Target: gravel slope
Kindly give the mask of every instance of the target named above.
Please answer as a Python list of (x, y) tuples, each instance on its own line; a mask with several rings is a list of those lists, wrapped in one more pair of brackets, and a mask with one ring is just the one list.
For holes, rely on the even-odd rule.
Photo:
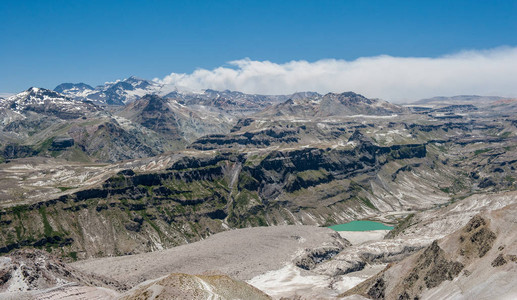
[(216, 234), (202, 241), (165, 250), (142, 254), (118, 257), (92, 259), (73, 263), (73, 266), (86, 272), (101, 274), (127, 284), (132, 285), (172, 273), (202, 274), (207, 273), (218, 274), (223, 273), (239, 280), (248, 280), (265, 272), (279, 269), (305, 249), (315, 248), (327, 245), (342, 245), (346, 243), (337, 233), (330, 229), (311, 226), (279, 226), (275, 227), (261, 227), (232, 230)]

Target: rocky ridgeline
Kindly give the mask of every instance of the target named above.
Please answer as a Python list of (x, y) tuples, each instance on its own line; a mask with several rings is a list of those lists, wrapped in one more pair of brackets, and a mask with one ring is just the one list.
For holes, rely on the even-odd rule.
[[(517, 205), (513, 204), (495, 211), (474, 216), (464, 227), (442, 239), (434, 241), (427, 247), (399, 262), (387, 266), (385, 270), (348, 291), (340, 296), (347, 296), (358, 294), (374, 299), (402, 299), (441, 298), (453, 295), (469, 298), (492, 298), (509, 297), (513, 292), (511, 286), (515, 284), (515, 274), (517, 259), (515, 245), (515, 214)], [(503, 276), (508, 280), (498, 280)]]
[[(26, 246), (42, 247), (51, 250), (58, 247), (81, 257), (115, 255), (144, 252), (194, 241), (216, 232), (225, 230), (225, 226), (235, 227), (258, 226), (300, 222), (304, 214), (311, 212), (322, 225), (332, 212), (333, 208), (315, 206), (307, 210), (303, 202), (276, 200), (283, 195), (289, 195), (339, 179), (348, 178), (363, 174), (374, 176), (387, 162), (395, 160), (402, 162), (408, 159), (423, 159), (426, 155), (426, 145), (409, 145), (386, 147), (365, 144), (352, 150), (310, 149), (271, 152), (259, 161), (254, 157), (228, 152), (209, 158), (184, 157), (163, 172), (136, 174), (130, 170), (123, 171), (105, 181), (100, 188), (83, 190), (49, 201), (4, 209), (1, 213), (2, 239), (3, 252)], [(348, 196), (335, 204), (342, 207), (373, 205), (358, 198), (354, 185), (347, 188)]]

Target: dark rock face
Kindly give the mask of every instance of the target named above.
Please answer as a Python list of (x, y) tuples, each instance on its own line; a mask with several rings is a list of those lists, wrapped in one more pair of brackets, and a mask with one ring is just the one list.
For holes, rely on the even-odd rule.
[(257, 132), (247, 132), (242, 134), (228, 135), (211, 135), (197, 139), (194, 143), (189, 146), (189, 148), (201, 150), (209, 150), (223, 148), (266, 147), (276, 144), (284, 144), (297, 143), (299, 140), (298, 136), (299, 130), (291, 129), (269, 128), (269, 129)]
[[(369, 144), (363, 144), (353, 150), (328, 150), (309, 148), (287, 152), (273, 151), (255, 167), (243, 167), (243, 172), (248, 172), (254, 180), (250, 184), (257, 183), (259, 192), (264, 198), (272, 198), (280, 192), (279, 188), (284, 188), (290, 192), (336, 179), (346, 178), (358, 172), (365, 172), (374, 171), (387, 161), (379, 159), (385, 155), (393, 159), (420, 158), (425, 157), (426, 153), (425, 145), (410, 145), (386, 147), (380, 147)], [(289, 180), (289, 175), (309, 171), (305, 177)], [(245, 187), (252, 188), (249, 184)]]
[(486, 188), (491, 187), (496, 185), (494, 181), (490, 178), (486, 178), (484, 179), (480, 182), (478, 186), (481, 188)]
[(496, 238), (496, 234), (489, 229), (488, 224), (486, 220), (480, 216), (475, 216), (466, 226), (464, 233), (460, 237), (461, 247), (459, 250), (459, 254), (463, 256), (469, 257), (477, 257), (481, 258), (491, 249)]
[(154, 95), (146, 95), (140, 99), (126, 106), (122, 114), (122, 115), (126, 116), (136, 123), (140, 124), (145, 127), (158, 133), (169, 139), (181, 141), (183, 138), (178, 126), (178, 120), (174, 111), (169, 107), (167, 99)]
[(372, 286), (369, 290), (368, 289), (367, 295), (373, 299), (385, 299), (385, 295), (386, 285), (384, 280), (382, 279), (384, 278), (379, 278)]
[(361, 254), (361, 258), (365, 261), (371, 264), (387, 263), (391, 263), (399, 261), (404, 258), (410, 255), (423, 248), (419, 246), (404, 246), (400, 251), (396, 252), (383, 253), (379, 254), (365, 253)]
[(418, 267), (422, 268), (429, 268), (424, 278), (425, 283), (427, 288), (432, 288), (438, 286), (442, 282), (446, 280), (451, 280), (457, 276), (461, 271), (464, 267), (462, 263), (448, 261), (444, 256), (443, 250), (439, 247), (435, 241), (430, 247), (425, 250), (422, 257), (423, 261)]
[(475, 111), (479, 109), (475, 106), (471, 104), (465, 104), (463, 105), (451, 105), (435, 109), (431, 110), (434, 112), (449, 112), (447, 113), (462, 112)]
[(11, 159), (18, 158), (28, 157), (36, 155), (38, 152), (31, 147), (30, 146), (13, 144), (9, 144), (7, 145), (6, 145), (3, 151), (2, 156), (7, 159)]
[(52, 247), (50, 246), (59, 247), (63, 247), (71, 245), (74, 241), (73, 238), (64, 238), (60, 236), (56, 235), (54, 236), (50, 236), (44, 237), (38, 240), (29, 239), (14, 243), (9, 244), (2, 247), (0, 247), (0, 254), (10, 253), (9, 252), (15, 249), (19, 249), (23, 247)]
[[(445, 281), (451, 281), (460, 276), (471, 276), (472, 272), (468, 269), (474, 265), (485, 264), (487, 254), (492, 248), (496, 239), (496, 234), (491, 230), (490, 223), (494, 219), (494, 215), (501, 219), (514, 214), (511, 209), (504, 217), (493, 213), (491, 218), (485, 218), (481, 215), (474, 216), (463, 228), (441, 240), (443, 249), (436, 240), (426, 248), (403, 261), (393, 265), (389, 265), (380, 273), (341, 295), (351, 295), (356, 294), (367, 295), (375, 299), (418, 299), (426, 290), (438, 287)], [(489, 260), (493, 268), (497, 268), (506, 264), (510, 261), (517, 261), (517, 256), (500, 253), (497, 257)], [(381, 280), (383, 280), (387, 289), (385, 294), (378, 293)], [(497, 251), (506, 251), (505, 245), (500, 245)], [(513, 223), (513, 218), (507, 218), (504, 222)], [(372, 295), (367, 291), (376, 291)]]
[(144, 106), (139, 117), (139, 123), (148, 128), (152, 130), (157, 132), (166, 134), (172, 137), (178, 138), (180, 135), (177, 125), (177, 121), (173, 113), (167, 105), (167, 101), (163, 98), (153, 95), (146, 95), (139, 101)]
[[(420, 292), (425, 288), (434, 288), (444, 281), (453, 279), (460, 274), (464, 267), (462, 263), (455, 261), (448, 260), (445, 252), (441, 249), (436, 240), (421, 253), (416, 260), (416, 265), (408, 272), (409, 274), (401, 281), (402, 291), (396, 299), (417, 299)], [(370, 289), (375, 291), (378, 290), (375, 286), (383, 278), (382, 274), (377, 281)], [(382, 297), (374, 299), (384, 299), (384, 295)]]
[(73, 146), (74, 144), (74, 139), (69, 137), (56, 137), (52, 142), (51, 146), (52, 150), (62, 150)]
[(320, 248), (314, 249), (308, 253), (307, 253), (295, 261), (296, 266), (306, 270), (311, 270), (319, 264), (330, 259), (342, 251), (343, 247), (324, 247)]
[(502, 254), (498, 254), (500, 255), (491, 263), (492, 267), (498, 267), (506, 264), (507, 262), (507, 261)]

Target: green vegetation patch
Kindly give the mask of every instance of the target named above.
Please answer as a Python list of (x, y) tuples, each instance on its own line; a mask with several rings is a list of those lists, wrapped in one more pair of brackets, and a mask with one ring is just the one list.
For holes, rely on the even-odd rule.
[(36, 150), (39, 152), (45, 151), (49, 149), (51, 146), (54, 139), (55, 138), (51, 137), (43, 141)]
[(297, 173), (297, 176), (303, 180), (306, 181), (318, 181), (324, 179), (328, 176), (328, 172), (327, 171), (323, 169), (318, 169), (320, 170), (310, 170), (304, 171)]
[(201, 199), (209, 197), (213, 195), (215, 191), (226, 191), (227, 187), (226, 182), (222, 179), (216, 179), (212, 181), (206, 180), (193, 181), (188, 183), (184, 181), (180, 180), (168, 180), (163, 185), (172, 190), (182, 192), (178, 194), (179, 198), (183, 200), (188, 200)]
[(44, 234), (47, 238), (48, 237), (52, 236), (54, 231), (49, 222), (47, 216), (45, 206), (44, 208), (43, 206), (39, 208), (39, 212), (42, 218), (42, 220), (44, 227)]
[(403, 232), (405, 229), (409, 228), (412, 224), (413, 219), (415, 215), (416, 214), (410, 214), (406, 216), (406, 217), (399, 221), (399, 222), (395, 227), (394, 229), (390, 231), (386, 237), (387, 238), (392, 238)]
[(69, 255), (72, 259), (73, 261), (77, 261), (78, 258), (77, 253), (78, 252), (70, 252)]
[(484, 149), (479, 149), (474, 151), (474, 155), (477, 155), (488, 152), (492, 150), (492, 148), (488, 148)]
[(361, 202), (362, 202), (368, 207), (372, 209), (376, 209), (376, 208), (373, 204), (368, 198), (362, 197), (358, 197)]
[(504, 132), (500, 134), (500, 137), (504, 138), (508, 138), (511, 134), (511, 132), (507, 131), (508, 132)]
[(64, 187), (58, 186), (57, 188), (63, 192), (68, 190), (78, 188), (76, 187)]

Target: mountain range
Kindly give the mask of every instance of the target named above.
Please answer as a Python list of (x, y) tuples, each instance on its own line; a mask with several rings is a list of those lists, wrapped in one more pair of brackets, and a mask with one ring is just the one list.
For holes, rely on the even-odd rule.
[[(0, 294), (16, 298), (61, 297), (80, 294), (87, 298), (138, 299), (155, 292), (165, 297), (214, 297), (297, 298), (403, 299), (426, 298), (512, 296), (517, 251), (513, 232), (517, 170), (517, 104), (514, 99), (470, 96), (428, 99), (402, 106), (351, 92), (319, 94), (311, 91), (285, 95), (252, 95), (234, 91), (171, 91), (155, 82), (132, 77), (94, 88), (85, 84), (62, 83), (53, 91), (36, 87), (0, 100), (0, 253), (4, 254), (0, 268)], [(395, 227), (390, 231), (362, 232), (336, 232), (326, 227), (355, 220), (377, 221)], [(500, 292), (486, 292), (496, 285)], [(485, 289), (474, 288), (475, 281)]]

